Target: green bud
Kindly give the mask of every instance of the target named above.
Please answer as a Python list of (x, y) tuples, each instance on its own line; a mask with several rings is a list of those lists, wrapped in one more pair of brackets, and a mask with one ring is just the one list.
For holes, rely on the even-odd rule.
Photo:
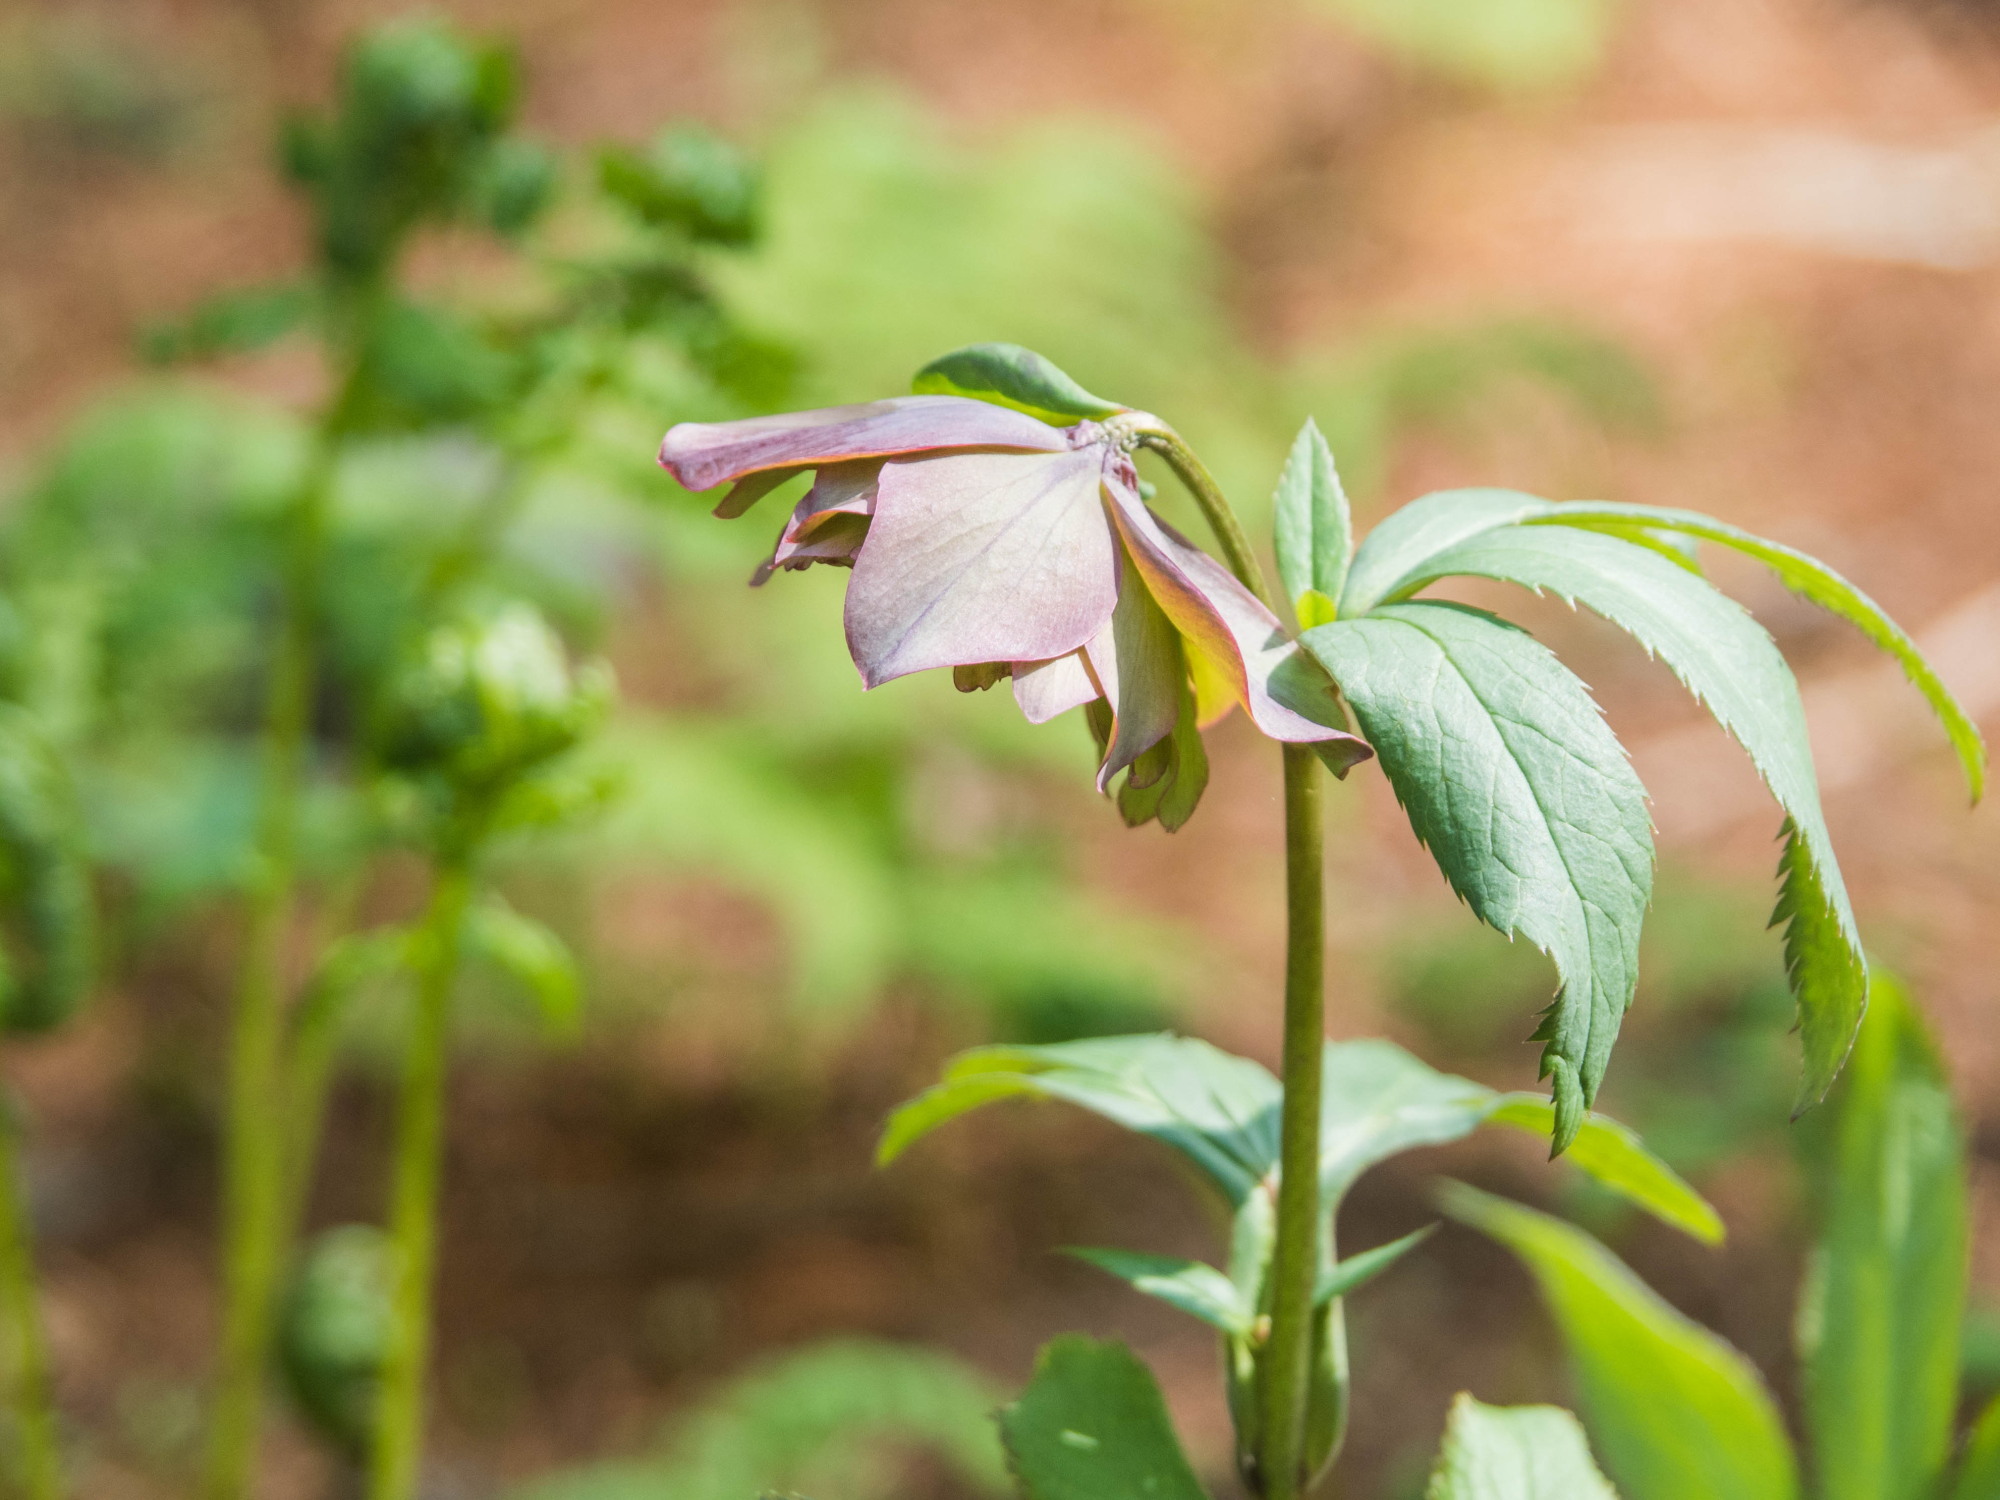
[(530, 605), (516, 603), (440, 626), (420, 644), (393, 682), (380, 721), (378, 742), (382, 763), (390, 770), (444, 784), (461, 798), (492, 799), (575, 745), (602, 717), (612, 693), (609, 668), (599, 661), (572, 671), (559, 637)]

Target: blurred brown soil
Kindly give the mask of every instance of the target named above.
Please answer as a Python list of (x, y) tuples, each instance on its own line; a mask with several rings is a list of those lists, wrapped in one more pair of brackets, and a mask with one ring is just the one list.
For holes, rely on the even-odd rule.
[[(1943, 269), (1730, 234), (1662, 236), (1617, 188), (1647, 170), (1641, 127), (1786, 128), (1915, 149), (1957, 146), (2000, 111), (2000, 46), (1975, 27), (1841, 0), (1635, 0), (1603, 77), (1575, 96), (1507, 106), (1396, 70), (1302, 8), (1217, 1), (843, 0), (814, 11), (829, 69), (889, 74), (973, 124), (1044, 110), (1110, 111), (1139, 121), (1210, 195), (1242, 323), (1273, 354), (1333, 344), (1397, 320), (1506, 308), (1567, 311), (1624, 338), (1665, 379), (1672, 423), (1658, 441), (1605, 442), (1548, 418), (1420, 437), (1397, 456), (1392, 495), (1470, 481), (1700, 507), (1809, 547), (1854, 576), (1920, 634), (2000, 584), (2000, 269)], [(721, 895), (634, 889), (610, 919), (658, 944), (706, 936), (722, 967), (654, 1030), (629, 1027), (552, 1061), (485, 1055), (467, 1064), (453, 1109), (438, 1408), (438, 1494), (477, 1496), (549, 1464), (641, 1449), (665, 1419), (755, 1356), (826, 1332), (864, 1330), (944, 1344), (1016, 1383), (1046, 1335), (1072, 1326), (1129, 1337), (1155, 1364), (1202, 1460), (1220, 1475), (1228, 1445), (1204, 1335), (1047, 1251), (1081, 1241), (1200, 1253), (1215, 1237), (1162, 1155), (1102, 1129), (1030, 1110), (944, 1135), (885, 1176), (866, 1166), (876, 1123), (960, 1038), (912, 999), (827, 1067), (772, 1069), (772, 1026), (739, 996), (771, 971), (768, 927)], [(341, 34), (392, 7), (293, 0), (140, 0), (60, 10), (134, 35), (210, 100), (186, 149), (160, 164), (106, 156), (16, 129), (0, 141), (0, 450), (19, 462), (87, 396), (127, 373), (132, 328), (204, 292), (294, 265), (300, 228), (265, 169), (272, 106), (317, 92)], [(36, 1172), (64, 1405), (88, 1430), (92, 1496), (165, 1496), (184, 1480), (212, 1311), (208, 1111), (227, 932), (153, 965), (81, 1030), (12, 1061), (37, 1120)], [(1914, 695), (1888, 693), (1860, 644), (1749, 573), (1741, 583), (1814, 689), (1833, 823), (1864, 920), (1932, 1009), (1982, 1144), (2000, 1122), (2000, 1030), (1991, 1025), (2000, 937), (2000, 814), (1971, 814)], [(753, 127), (787, 85), (741, 39), (791, 37), (800, 10), (668, 0), (500, 0), (444, 8), (522, 38), (538, 126), (569, 140), (637, 134), (680, 112)], [(1357, 1309), (1358, 1409), (1349, 1494), (1376, 1496), (1433, 1437), (1451, 1391), (1473, 1383), (1488, 1400), (1557, 1395), (1549, 1338), (1514, 1269), (1470, 1237), (1447, 1234)], [(1092, 876), (1117, 897), (1180, 922), (1213, 953), (1194, 1027), (1228, 1046), (1269, 1057), (1278, 954), (1275, 780), (1260, 749), (1228, 730), (1205, 814), (1180, 836), (1126, 835), (1081, 800), (1075, 819)], [(1581, 626), (1568, 635), (1656, 787), (1665, 849), (1705, 870), (1764, 879), (1775, 823), (1717, 737), (1702, 732), (1665, 676)], [(1784, 1379), (1795, 1249), (1782, 1170), (1753, 1159), (1711, 1185), (1736, 1233), (1720, 1255), (1640, 1231), (1622, 1243), (1642, 1270)], [(1449, 905), (1380, 782), (1362, 772), (1336, 815), (1335, 1033), (1387, 1030), (1368, 953), (1399, 912)], [(1488, 1143), (1394, 1165), (1365, 1182), (1342, 1226), (1347, 1243), (1371, 1244), (1425, 1219), (1424, 1183), (1442, 1167), (1547, 1198), (1531, 1149)], [(320, 1219), (373, 1214), (383, 1101), (365, 1079), (341, 1095)], [(2000, 1175), (1983, 1155), (1977, 1176), (1980, 1280), (2000, 1292)], [(274, 1439), (271, 1496), (307, 1496), (322, 1482), (307, 1442), (288, 1428)], [(1989, 730), (2000, 726), (1994, 635), (1954, 645)], [(1527, 1050), (1494, 1062), (1498, 1080), (1525, 1081)]]

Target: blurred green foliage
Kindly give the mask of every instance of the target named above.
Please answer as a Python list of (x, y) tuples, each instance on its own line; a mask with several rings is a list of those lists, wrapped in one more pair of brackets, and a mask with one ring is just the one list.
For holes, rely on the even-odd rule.
[(991, 1416), (998, 1394), (982, 1377), (948, 1354), (911, 1346), (863, 1340), (840, 1340), (800, 1349), (734, 1381), (678, 1425), (656, 1458), (605, 1464), (550, 1476), (511, 1493), (515, 1500), (733, 1500), (774, 1490), (807, 1492), (824, 1500), (862, 1500), (895, 1492), (897, 1450), (928, 1452), (947, 1466), (957, 1481), (975, 1494), (1001, 1494), (1006, 1476)]

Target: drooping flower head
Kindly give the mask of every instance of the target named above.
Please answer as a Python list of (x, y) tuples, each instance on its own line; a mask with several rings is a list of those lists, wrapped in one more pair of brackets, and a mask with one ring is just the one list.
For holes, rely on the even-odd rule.
[[(1157, 517), (1144, 501), (1132, 456), (1143, 432), (1161, 430), (1156, 418), (1093, 398), (1027, 351), (1006, 351), (1014, 366), (1034, 360), (1045, 377), (1029, 399), (988, 379), (975, 397), (933, 393), (720, 424), (680, 424), (666, 434), (659, 461), (690, 491), (733, 485), (714, 513), (730, 519), (797, 474), (814, 475), (753, 582), (820, 562), (853, 568), (844, 615), (848, 647), (867, 688), (928, 668), (950, 668), (961, 691), (1009, 680), (1019, 708), (1035, 724), (1082, 705), (1100, 744), (1099, 790), (1126, 772), (1117, 800), (1128, 821), (1180, 826), (1197, 803), (1208, 774), (1198, 731), (1240, 705), (1267, 736), (1312, 745), (1337, 773), (1373, 753), (1345, 730), (1332, 682), (1284, 633), (1271, 611), (1230, 572)], [(965, 388), (969, 381), (920, 380), (920, 388)]]

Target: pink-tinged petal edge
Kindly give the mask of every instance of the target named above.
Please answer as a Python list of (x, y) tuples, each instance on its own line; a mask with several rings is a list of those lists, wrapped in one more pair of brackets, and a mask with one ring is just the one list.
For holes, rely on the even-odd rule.
[(1101, 696), (1098, 684), (1085, 665), (1083, 652), (1079, 650), (1051, 660), (1013, 663), (1012, 675), (1013, 691), (1018, 706), (1031, 724), (1042, 724), (1073, 708), (1079, 707)]
[(1341, 744), (1343, 769), (1371, 757), (1374, 751), (1360, 738), (1311, 718), (1273, 695), (1273, 677), (1282, 672), (1292, 679), (1284, 691), (1293, 702), (1321, 700), (1310, 705), (1332, 719), (1340, 712), (1336, 692), (1315, 666), (1308, 670), (1298, 658), (1298, 646), (1281, 632), (1276, 619), (1231, 573), (1149, 512), (1137, 492), (1108, 475), (1106, 487), (1117, 523), (1130, 555), (1166, 615), (1215, 665), (1222, 666), (1255, 725), (1270, 738), (1293, 743)]
[(798, 501), (770, 556), (752, 576), (752, 586), (761, 586), (779, 569), (802, 569), (816, 562), (851, 566), (866, 536), (875, 501), (880, 460), (865, 460), (822, 467), (809, 491)]
[[(921, 395), (719, 423), (681, 423), (667, 431), (658, 460), (686, 490), (698, 491), (772, 469), (794, 472), (844, 460), (956, 448), (994, 448), (1054, 452), (1068, 448), (1066, 432), (1009, 408), (957, 396)], [(758, 490), (728, 513), (738, 515), (773, 485)]]
[(846, 595), (845, 620), (850, 652), (868, 687), (924, 669), (991, 662), (1040, 661), (1067, 655), (1088, 641), (1111, 618), (1117, 596), (1117, 543), (1102, 502), (1100, 455), (1093, 448), (1043, 454), (1001, 453), (947, 454), (884, 464), (873, 519)]
[(1099, 681), (1113, 714), (1113, 731), (1098, 772), (1097, 788), (1104, 792), (1113, 777), (1170, 734), (1180, 714), (1186, 665), (1179, 634), (1128, 558), (1123, 560), (1121, 588), (1112, 620), (1085, 648), (1085, 657)]

